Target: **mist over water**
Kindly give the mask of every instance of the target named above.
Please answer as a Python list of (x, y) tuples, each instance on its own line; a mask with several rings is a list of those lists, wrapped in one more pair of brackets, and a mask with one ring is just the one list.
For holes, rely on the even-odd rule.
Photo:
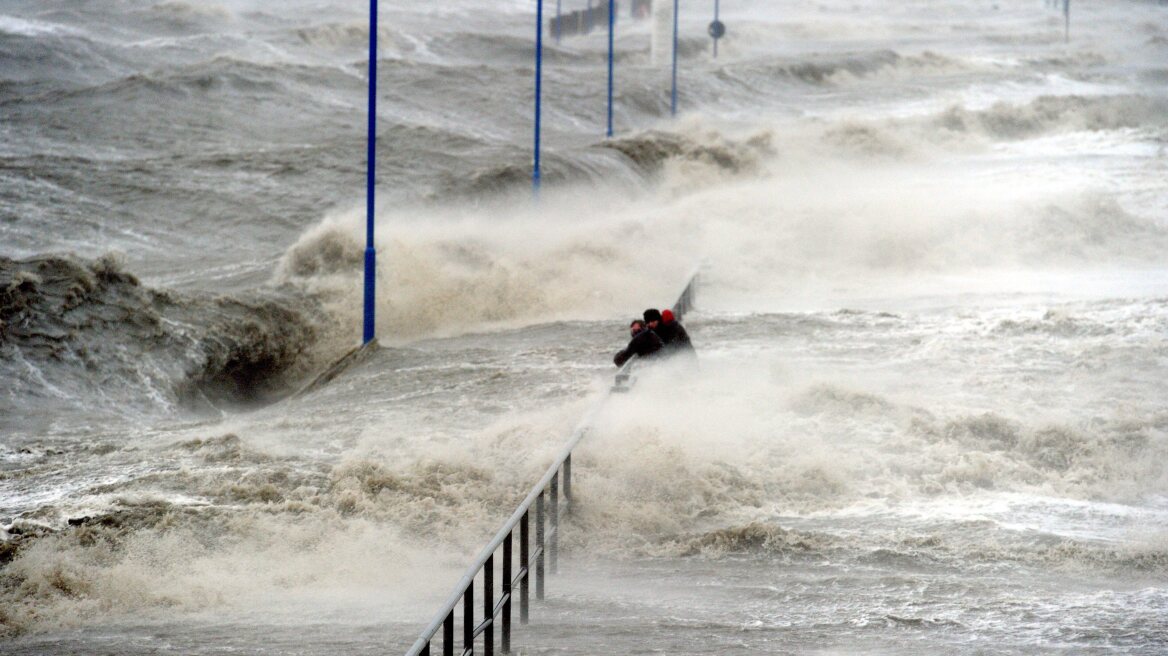
[(532, 3), (459, 0), (381, 7), (378, 136), (378, 351), (326, 387), (294, 394), (358, 340), (363, 244), (367, 6), (313, 0), (83, 3), (13, 0), (0, 9), (0, 578), (0, 653), (390, 653), (407, 649), (472, 558), (543, 472), (581, 416), (605, 395), (629, 317), (671, 302), (700, 263), (699, 310), (685, 319), (699, 352), (700, 371), (666, 363), (641, 373), (634, 392), (607, 400), (574, 460), (574, 513), (564, 527), (561, 572), (514, 643), (528, 653), (669, 650), (680, 653), (1162, 653), (1168, 644), (1168, 411), (1163, 392), (1168, 363), (1168, 5), (1134, 0), (1075, 3), (1069, 44), (1059, 14), (1036, 2), (724, 2), (728, 34), (714, 60), (704, 33), (709, 8), (682, 3), (681, 117), (669, 120), (668, 70), (651, 65), (649, 23), (619, 23), (615, 139), (604, 140), (604, 34), (546, 42), (544, 191), (538, 204), (529, 196)]

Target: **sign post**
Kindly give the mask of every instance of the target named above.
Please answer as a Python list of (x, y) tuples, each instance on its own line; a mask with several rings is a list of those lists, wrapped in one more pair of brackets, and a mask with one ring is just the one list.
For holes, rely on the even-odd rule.
[(725, 35), (725, 26), (720, 20), (719, 16), (720, 12), (720, 0), (715, 0), (714, 5), (714, 20), (710, 25), (708, 31), (713, 40), (713, 58), (717, 59), (718, 53), (718, 42), (720, 38)]

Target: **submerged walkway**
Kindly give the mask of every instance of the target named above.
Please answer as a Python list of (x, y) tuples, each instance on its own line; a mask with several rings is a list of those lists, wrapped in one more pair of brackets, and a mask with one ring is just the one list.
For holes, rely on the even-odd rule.
[[(497, 628), (502, 653), (510, 653), (514, 600), (518, 597), (520, 624), (527, 624), (530, 614), (531, 585), (534, 581), (536, 600), (544, 599), (548, 569), (554, 575), (558, 570), (559, 524), (572, 503), (572, 454), (607, 399), (607, 394), (586, 414), (552, 464), (456, 584), (452, 593), (408, 652), (407, 656), (430, 655), (432, 643), (441, 631), (442, 654), (453, 656), (457, 642), (461, 642), (460, 654), (474, 654), (476, 642), (487, 656), (494, 654)], [(679, 320), (693, 308), (699, 274), (694, 271), (671, 309)], [(617, 389), (632, 382), (629, 374), (635, 358), (621, 368), (617, 376)], [(497, 585), (494, 576), (501, 567), (501, 579)], [(481, 591), (481, 601), (476, 604), (475, 589)], [(476, 614), (476, 606), (482, 609)]]

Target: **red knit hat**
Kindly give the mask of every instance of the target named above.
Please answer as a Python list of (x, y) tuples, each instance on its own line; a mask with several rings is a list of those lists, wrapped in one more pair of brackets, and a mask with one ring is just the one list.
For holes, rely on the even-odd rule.
[(674, 321), (674, 316), (671, 310), (667, 309), (661, 313), (663, 323), (669, 323)]

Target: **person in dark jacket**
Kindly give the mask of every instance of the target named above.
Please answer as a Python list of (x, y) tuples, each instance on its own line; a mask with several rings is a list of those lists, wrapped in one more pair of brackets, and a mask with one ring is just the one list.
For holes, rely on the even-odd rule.
[(648, 357), (660, 351), (663, 346), (661, 339), (640, 320), (634, 320), (630, 325), (630, 333), (632, 337), (627, 347), (615, 355), (614, 364), (619, 367), (635, 355), (641, 357)]
[(661, 322), (662, 316), (661, 312), (653, 308), (644, 310), (643, 317), (645, 323), (648, 328), (655, 331)]
[(662, 312), (655, 309), (648, 309), (643, 313), (647, 326), (655, 332), (661, 339), (667, 352), (674, 353), (684, 351), (694, 354), (694, 350), (688, 334), (678, 321), (676, 321), (671, 310), (667, 309)]
[(687, 332), (683, 326), (675, 319), (671, 310), (667, 309), (661, 313), (662, 318), (655, 331), (662, 340), (666, 348), (675, 352), (686, 352), (690, 354), (696, 354)]

